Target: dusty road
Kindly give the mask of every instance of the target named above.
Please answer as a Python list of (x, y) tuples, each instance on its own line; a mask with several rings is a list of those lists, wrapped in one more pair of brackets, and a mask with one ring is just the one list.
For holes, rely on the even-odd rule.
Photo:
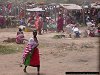
[[(76, 71), (80, 72), (81, 71), (98, 71), (99, 61), (99, 48), (98, 50), (99, 45), (98, 38), (96, 37), (81, 38), (77, 39), (71, 39), (67, 38), (57, 39), (52, 38), (56, 33), (49, 33), (42, 35), (38, 35), (38, 39), (40, 44), (39, 46), (40, 54), (41, 68), (40, 75), (65, 75), (65, 72), (74, 71), (72, 72)], [(25, 73), (23, 72), (24, 64), (21, 68), (20, 66), (21, 60), (22, 62), (21, 56), (22, 58), (22, 50), (21, 52), (15, 53), (14, 54), (0, 55), (0, 75), (37, 75), (37, 71), (35, 67), (28, 67), (27, 70), (28, 73)], [(9, 30), (11, 29), (6, 29), (8, 30), (0, 30), (0, 42), (1, 42), (9, 37), (15, 37), (16, 35), (16, 31), (18, 31), (14, 29), (10, 31)], [(32, 32), (24, 32), (25, 36), (25, 38), (29, 39), (32, 35)], [(15, 42), (14, 44), (16, 44)], [(24, 44), (23, 46), (25, 46)]]

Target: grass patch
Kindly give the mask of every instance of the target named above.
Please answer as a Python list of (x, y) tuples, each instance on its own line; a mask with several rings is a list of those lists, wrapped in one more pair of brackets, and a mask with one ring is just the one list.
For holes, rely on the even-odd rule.
[(16, 53), (22, 51), (23, 47), (16, 45), (0, 45), (0, 54), (9, 54)]
[(53, 37), (54, 39), (58, 39), (65, 38), (65, 35), (54, 35)]
[(81, 46), (81, 48), (94, 48), (94, 45), (86, 43), (83, 43)]

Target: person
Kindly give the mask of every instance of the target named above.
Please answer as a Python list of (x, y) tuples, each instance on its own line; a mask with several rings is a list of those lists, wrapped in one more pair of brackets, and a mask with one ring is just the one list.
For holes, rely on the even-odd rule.
[(0, 28), (4, 28), (5, 27), (4, 24), (5, 26), (5, 22), (6, 20), (4, 19), (6, 18), (0, 15)]
[(39, 75), (40, 67), (40, 63), (39, 52), (38, 48), (37, 48), (39, 44), (37, 38), (37, 32), (35, 29), (33, 32), (33, 37), (30, 38), (26, 47), (24, 50), (23, 57), (23, 63), (25, 66), (25, 68), (23, 70), (25, 73), (26, 71), (27, 66), (37, 67), (37, 69), (38, 75)]
[(21, 28), (20, 27), (18, 33), (17, 31), (16, 42), (17, 44), (21, 44), (24, 43), (24, 34)]
[(25, 25), (25, 21), (23, 17), (21, 20), (20, 18), (20, 25)]
[(98, 35), (100, 38), (100, 26), (98, 26)]
[(43, 30), (43, 34), (45, 30), (46, 34), (47, 32), (47, 27), (48, 29), (47, 25), (48, 23), (46, 18), (44, 19)]
[(69, 38), (73, 37), (71, 36), (72, 32), (72, 25), (74, 24), (68, 24), (66, 27), (67, 32), (69, 36)]
[(94, 25), (92, 25), (89, 29), (89, 36), (94, 37), (95, 35), (95, 30), (96, 30)]
[(72, 28), (72, 29), (75, 34), (76, 38), (79, 38), (80, 36), (79, 28), (76, 26)]
[(97, 14), (98, 22), (99, 24), (100, 22), (100, 9)]
[(58, 15), (57, 26), (57, 32), (63, 31), (64, 33), (63, 26), (63, 22), (64, 20), (61, 14)]
[(35, 26), (37, 30), (39, 35), (42, 35), (41, 30), (42, 30), (43, 22), (42, 14), (40, 14), (36, 17)]
[(6, 26), (8, 29), (11, 24), (11, 20), (8, 16), (6, 19)]

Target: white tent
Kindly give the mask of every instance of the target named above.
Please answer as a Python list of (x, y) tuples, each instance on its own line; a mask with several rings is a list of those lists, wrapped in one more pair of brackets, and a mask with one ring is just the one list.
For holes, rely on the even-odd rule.
[(34, 11), (46, 11), (41, 8), (37, 7), (36, 8), (26, 9), (26, 10), (31, 12)]
[(81, 6), (74, 4), (61, 4), (59, 5), (66, 9), (71, 10), (81, 10), (83, 8)]

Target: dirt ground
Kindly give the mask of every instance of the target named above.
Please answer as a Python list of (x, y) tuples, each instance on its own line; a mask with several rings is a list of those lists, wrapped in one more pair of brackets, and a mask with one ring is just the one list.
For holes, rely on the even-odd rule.
[[(48, 32), (50, 33), (45, 33), (42, 35), (38, 35), (39, 45), (40, 56), (41, 66), (40, 75), (65, 75), (65, 72), (81, 72), (79, 71), (88, 72), (86, 71), (92, 72), (92, 71), (94, 72), (99, 70), (99, 42), (98, 37), (94, 37), (80, 38), (76, 39), (66, 38), (57, 39), (51, 38), (55, 35), (59, 33), (52, 33)], [(28, 67), (27, 70), (28, 73), (24, 73), (23, 71), (24, 65), (21, 67), (20, 68), (20, 64), (22, 60), (22, 52), (18, 52), (18, 53), (4, 55), (0, 55), (0, 75), (37, 75), (37, 69), (34, 67)], [(11, 29), (0, 29), (0, 42), (1, 42), (9, 37), (16, 37), (16, 34), (17, 28), (12, 28), (14, 29), (9, 28)], [(24, 32), (26, 40), (27, 39), (28, 39), (32, 36), (32, 32)], [(25, 46), (24, 44), (23, 47)], [(15, 42), (14, 44), (16, 44)]]

